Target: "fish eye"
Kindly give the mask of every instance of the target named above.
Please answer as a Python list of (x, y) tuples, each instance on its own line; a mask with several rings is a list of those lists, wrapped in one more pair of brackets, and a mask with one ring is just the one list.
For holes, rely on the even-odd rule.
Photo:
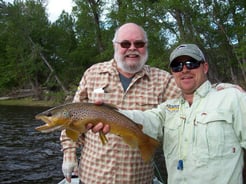
[(64, 117), (69, 117), (69, 112), (65, 110), (63, 112)]

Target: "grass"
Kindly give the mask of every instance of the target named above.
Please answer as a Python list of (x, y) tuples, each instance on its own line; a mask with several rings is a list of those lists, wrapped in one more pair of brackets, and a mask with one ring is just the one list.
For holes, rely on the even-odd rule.
[(49, 107), (57, 105), (59, 105), (53, 101), (43, 101), (35, 100), (31, 98), (22, 98), (20, 99), (14, 99), (4, 100), (0, 100), (0, 105), (8, 105), (25, 106), (40, 106)]

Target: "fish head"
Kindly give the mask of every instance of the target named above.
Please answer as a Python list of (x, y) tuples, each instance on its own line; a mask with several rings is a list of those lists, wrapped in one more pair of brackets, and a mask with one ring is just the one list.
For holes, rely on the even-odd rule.
[(41, 126), (35, 128), (36, 130), (44, 133), (51, 132), (57, 130), (62, 130), (69, 126), (70, 122), (71, 124), (70, 114), (68, 110), (65, 108), (60, 107), (56, 108), (53, 108), (38, 114), (35, 117), (35, 119), (43, 121), (45, 124)]

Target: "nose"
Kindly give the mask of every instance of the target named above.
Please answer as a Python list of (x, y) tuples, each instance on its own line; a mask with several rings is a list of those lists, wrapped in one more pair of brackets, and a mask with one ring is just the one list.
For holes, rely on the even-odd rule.
[(129, 48), (129, 50), (136, 50), (136, 48), (133, 42), (132, 42)]
[(186, 65), (184, 65), (182, 71), (182, 72), (186, 72), (191, 70), (187, 68)]

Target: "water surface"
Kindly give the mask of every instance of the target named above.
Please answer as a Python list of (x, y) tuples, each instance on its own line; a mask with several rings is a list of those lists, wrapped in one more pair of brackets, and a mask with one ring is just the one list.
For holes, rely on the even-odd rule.
[(64, 178), (61, 170), (62, 158), (62, 154), (60, 150), (59, 135), (60, 135), (59, 131), (48, 133), (41, 133), (36, 131), (35, 128), (43, 123), (34, 119), (34, 115), (47, 109), (47, 107), (36, 107), (14, 106), (0, 106), (0, 179), (0, 183), (7, 184), (27, 183), (30, 184), (56, 184)]

